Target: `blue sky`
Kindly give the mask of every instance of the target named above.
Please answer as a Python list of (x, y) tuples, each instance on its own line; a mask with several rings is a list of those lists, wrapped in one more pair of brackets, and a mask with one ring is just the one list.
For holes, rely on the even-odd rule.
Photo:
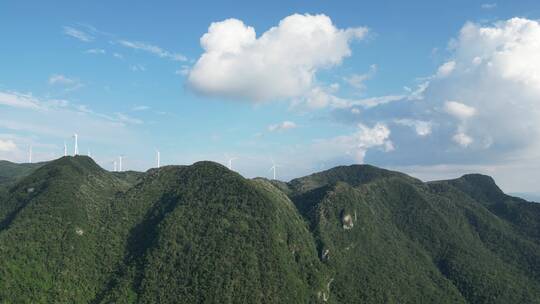
[(540, 24), (540, 5), (534, 1), (455, 1), (446, 4), (433, 1), (280, 1), (257, 3), (253, 1), (162, 1), (150, 3), (146, 1), (56, 1), (47, 3), (31, 1), (2, 1), (0, 11), (0, 158), (24, 163), (31, 145), (35, 162), (63, 156), (64, 142), (73, 150), (72, 133), (79, 133), (81, 155), (90, 150), (97, 163), (110, 170), (118, 155), (125, 155), (124, 169), (144, 170), (155, 165), (155, 149), (161, 150), (161, 164), (188, 164), (204, 158), (224, 163), (234, 157), (233, 168), (248, 177), (269, 175), (273, 159), (278, 166), (278, 178), (285, 180), (338, 165), (368, 163), (403, 171), (426, 180), (455, 177), (472, 171), (493, 175), (505, 191), (536, 192), (540, 173), (540, 149), (538, 145), (540, 104)]

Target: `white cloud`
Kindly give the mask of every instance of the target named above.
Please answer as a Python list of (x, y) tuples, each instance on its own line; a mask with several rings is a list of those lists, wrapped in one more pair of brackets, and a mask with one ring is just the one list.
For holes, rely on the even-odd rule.
[(455, 61), (448, 61), (439, 67), (437, 72), (436, 75), (436, 76), (441, 78), (449, 76), (453, 71), (455, 69), (456, 63)]
[[(467, 23), (462, 27), (458, 37), (450, 42), (451, 60), (455, 65), (450, 77), (439, 78), (435, 77), (431, 79), (428, 87), (423, 93), (425, 99), (436, 103), (446, 101), (442, 106), (446, 112), (458, 119), (455, 126), (458, 130), (454, 140), (471, 146), (486, 147), (505, 147), (504, 154), (537, 145), (533, 138), (540, 138), (540, 74), (540, 25), (538, 21), (521, 18), (514, 18), (487, 25)], [(492, 143), (486, 146), (486, 142)], [(536, 150), (540, 153), (540, 147)]]
[(174, 74), (181, 75), (185, 76), (189, 74), (190, 68), (190, 67), (186, 65), (182, 65), (180, 69), (174, 72), (176, 73)]
[(107, 52), (103, 49), (88, 49), (88, 50), (84, 52), (90, 54), (104, 54)]
[(0, 151), (3, 152), (10, 152), (16, 150), (17, 148), (16, 144), (11, 140), (4, 140), (0, 139)]
[(358, 124), (358, 130), (352, 134), (340, 136), (330, 139), (321, 140), (316, 143), (315, 146), (317, 153), (321, 153), (331, 155), (334, 157), (340, 153), (345, 153), (350, 155), (359, 163), (363, 163), (367, 152), (370, 148), (380, 147), (384, 151), (388, 152), (394, 150), (393, 142), (389, 139), (391, 131), (385, 124), (377, 123), (371, 128), (363, 124)]
[(365, 89), (366, 87), (365, 82), (373, 77), (377, 70), (377, 64), (376, 66), (375, 64), (370, 66), (370, 68), (368, 72), (363, 74), (353, 74), (346, 77), (344, 79), (345, 82), (356, 89), (361, 91)]
[(372, 97), (363, 99), (355, 100), (348, 100), (347, 105), (348, 106), (353, 106), (357, 105), (361, 106), (365, 108), (370, 108), (396, 101), (402, 100), (408, 96), (400, 95), (386, 95), (388, 96), (384, 96)]
[(60, 74), (54, 74), (50, 76), (48, 82), (52, 85), (72, 85), (76, 83), (77, 83), (77, 81)]
[(49, 77), (48, 84), (53, 85), (61, 86), (65, 88), (65, 91), (73, 91), (79, 89), (84, 86), (78, 79), (73, 79), (65, 76), (61, 74), (54, 74)]
[(297, 127), (296, 123), (295, 123), (291, 121), (284, 121), (278, 124), (275, 124), (268, 126), (268, 130), (271, 132), (278, 131), (283, 131), (293, 129)]
[(188, 83), (192, 89), (202, 94), (254, 101), (260, 101), (284, 98), (299, 97), (312, 89), (317, 71), (321, 69), (339, 65), (345, 57), (350, 56), (351, 52), (349, 45), (351, 40), (364, 38), (368, 30), (362, 27), (358, 28), (339, 29), (335, 27), (330, 18), (324, 15), (303, 15), (295, 14), (282, 19), (278, 26), (273, 27), (257, 38), (254, 28), (246, 25), (238, 19), (229, 19), (211, 24), (207, 33), (201, 37), (201, 45), (205, 51), (188, 74)]
[[(85, 105), (73, 104), (66, 100), (52, 99), (42, 99), (34, 97), (32, 94), (25, 94), (17, 92), (4, 92), (0, 91), (0, 105), (4, 105), (14, 109), (38, 111), (37, 116), (46, 116), (61, 112), (68, 113), (75, 117), (79, 115), (89, 115), (95, 118), (103, 119), (114, 124), (139, 124), (143, 122), (138, 119), (132, 118), (122, 113), (118, 113), (113, 116), (95, 112), (90, 109)], [(32, 127), (33, 123), (25, 124), (14, 119), (9, 119), (9, 115), (0, 120), (0, 127), (15, 130), (22, 130), (29, 131), (40, 134), (40, 130), (47, 134), (53, 134), (58, 131), (46, 131), (53, 129), (43, 126), (36, 128)], [(19, 112), (19, 114), (24, 113), (24, 115), (31, 116), (28, 111)], [(52, 125), (56, 125), (56, 121), (52, 120), (48, 123)], [(1, 111), (0, 114), (8, 114), (8, 111)]]
[(40, 103), (30, 94), (26, 94), (15, 92), (0, 92), (0, 105), (3, 105), (11, 107), (32, 109), (36, 110), (40, 108)]
[(447, 113), (461, 120), (465, 120), (469, 118), (470, 118), (476, 114), (476, 112), (475, 108), (471, 107), (459, 102), (455, 101), (446, 101), (444, 105), (444, 108)]
[(309, 108), (314, 109), (318, 109), (326, 107), (330, 105), (338, 105), (345, 106), (346, 101), (342, 99), (335, 96), (323, 88), (318, 86), (316, 86), (309, 91), (303, 98), (297, 100), (293, 103), (297, 104), (301, 104), (305, 103)]
[(292, 104), (296, 106), (300, 105), (304, 105), (311, 109), (319, 109), (327, 107), (336, 108), (350, 108), (356, 106), (360, 106), (367, 109), (392, 102), (402, 100), (409, 97), (405, 95), (391, 95), (356, 99), (342, 98), (333, 94), (334, 89), (320, 86), (315, 86), (302, 97), (294, 100)]
[(114, 52), (116, 53), (113, 53), (113, 57), (120, 59), (123, 59), (124, 58), (122, 54), (118, 53)]
[(155, 55), (161, 58), (165, 58), (170, 59), (176, 61), (187, 61), (187, 59), (184, 55), (167, 51), (158, 46), (137, 41), (119, 40), (118, 43), (123, 46), (132, 49), (144, 51)]
[(432, 132), (432, 123), (428, 121), (417, 120), (407, 119), (399, 119), (395, 121), (398, 124), (414, 128), (416, 134), (423, 137), (431, 134)]
[(121, 113), (116, 113), (116, 120), (122, 122), (122, 123), (133, 124), (143, 124), (143, 121), (139, 119), (131, 117), (125, 114)]
[(481, 5), (481, 8), (484, 9), (493, 9), (497, 7), (497, 4), (495, 3), (485, 3)]
[(65, 26), (63, 29), (63, 33), (66, 35), (70, 36), (84, 42), (89, 42), (94, 40), (94, 37), (80, 30), (73, 28), (74, 27)]
[(405, 89), (410, 92), (409, 93), (407, 97), (408, 100), (416, 101), (425, 99), (424, 98), (424, 94), (430, 83), (429, 81), (425, 81), (421, 83), (420, 83), (415, 90), (409, 89), (411, 88), (405, 87)]
[(468, 135), (462, 132), (458, 132), (452, 137), (453, 141), (459, 144), (460, 146), (465, 147), (466, 147), (473, 143), (473, 138), (472, 138)]

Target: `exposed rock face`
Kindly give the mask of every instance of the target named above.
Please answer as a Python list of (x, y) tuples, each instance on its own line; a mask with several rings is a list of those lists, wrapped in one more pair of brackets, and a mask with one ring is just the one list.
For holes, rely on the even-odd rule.
[(328, 261), (329, 257), (329, 254), (330, 250), (328, 249), (324, 249), (321, 254), (321, 259), (324, 263), (324, 261)]
[(353, 217), (349, 214), (344, 214), (342, 217), (342, 221), (343, 229), (348, 230), (352, 229), (354, 226)]

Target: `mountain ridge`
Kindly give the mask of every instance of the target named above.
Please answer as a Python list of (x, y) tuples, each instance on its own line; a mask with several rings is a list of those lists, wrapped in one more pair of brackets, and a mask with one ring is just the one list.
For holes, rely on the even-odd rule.
[(538, 303), (540, 298), (540, 205), (504, 194), (490, 177), (474, 174), (447, 181), (424, 182), (404, 174), (367, 165), (341, 166), (286, 182), (258, 178), (247, 179), (217, 163), (205, 161), (188, 166), (167, 166), (142, 172), (107, 172), (86, 156), (64, 157), (18, 175), (0, 198), (0, 270), (0, 302), (167, 303), (219, 302), (224, 303), (419, 303)]

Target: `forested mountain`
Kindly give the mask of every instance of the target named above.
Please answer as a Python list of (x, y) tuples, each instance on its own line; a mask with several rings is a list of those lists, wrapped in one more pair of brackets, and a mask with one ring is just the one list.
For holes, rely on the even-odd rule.
[(144, 172), (113, 173), (103, 170), (88, 157), (76, 156), (32, 166), (0, 162), (0, 241), (0, 303), (408, 303), (540, 303), (540, 205), (504, 194), (489, 176), (467, 175), (454, 180), (425, 183), (407, 175), (366, 165), (338, 167), (285, 183), (258, 178), (250, 180), (213, 162), (199, 162), (189, 166), (168, 166)]

